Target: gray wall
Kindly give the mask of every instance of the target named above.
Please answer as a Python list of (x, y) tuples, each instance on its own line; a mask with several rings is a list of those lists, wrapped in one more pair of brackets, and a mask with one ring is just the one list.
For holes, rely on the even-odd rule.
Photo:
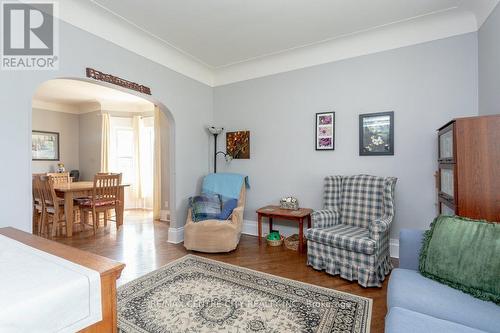
[(479, 112), (481, 115), (496, 114), (500, 114), (500, 4), (495, 9), (490, 15), (486, 22), (482, 26), (478, 33), (479, 55)]
[[(251, 130), (251, 160), (233, 160), (228, 166), (219, 159), (219, 169), (249, 175), (251, 188), (248, 192), (245, 219), (256, 220), (255, 211), (260, 206), (277, 202), (282, 196), (292, 195), (298, 198), (302, 206), (318, 209), (322, 206), (323, 177), (327, 175), (368, 173), (383, 176), (395, 176), (399, 178), (396, 193), (397, 215), (392, 231), (392, 238), (398, 238), (399, 229), (405, 227), (426, 228), (436, 214), (436, 200), (433, 174), (437, 168), (436, 129), (454, 117), (477, 115), (477, 34), (471, 33), (465, 35), (413, 46), (232, 84), (215, 88), (214, 99), (215, 124), (234, 130)], [(358, 114), (377, 112), (395, 110), (395, 156), (370, 157), (358, 155)], [(314, 151), (315, 112), (336, 111), (336, 151)]]
[[(78, 115), (74, 114), (58, 112), (40, 109), (33, 109), (32, 120), (32, 126), (34, 130), (57, 132), (59, 133), (60, 148), (60, 161), (65, 164), (66, 170), (79, 169), (79, 157), (78, 150), (79, 134)], [(32, 161), (32, 173), (38, 173), (55, 172), (57, 167), (57, 161)]]
[(151, 87), (154, 98), (166, 106), (173, 117), (174, 125), (176, 188), (175, 195), (176, 207), (171, 208), (176, 218), (172, 223), (172, 228), (184, 224), (187, 210), (187, 199), (198, 189), (202, 176), (208, 172), (208, 145), (204, 144), (209, 139), (204, 127), (213, 121), (213, 88), (193, 80), (104, 40), (60, 21), (60, 69), (56, 71), (1, 71), (0, 76), (0, 104), (3, 110), (0, 125), (0, 151), (6, 156), (0, 165), (0, 172), (10, 176), (4, 178), (2, 185), (4, 189), (0, 194), (0, 227), (13, 226), (23, 230), (29, 231), (31, 227), (31, 159), (32, 97), (38, 86), (46, 80), (63, 77), (85, 78), (85, 67), (92, 67)]
[(102, 130), (102, 118), (100, 110), (88, 113), (82, 114), (79, 117), (79, 143), (80, 169), (80, 180), (93, 180), (95, 174), (101, 171), (101, 152)]

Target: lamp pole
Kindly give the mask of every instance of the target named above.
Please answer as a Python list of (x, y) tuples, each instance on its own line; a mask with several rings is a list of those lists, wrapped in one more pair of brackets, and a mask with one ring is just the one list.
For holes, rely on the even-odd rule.
[(216, 173), (217, 163), (217, 141), (218, 133), (214, 133), (213, 136), (214, 134), (214, 173)]

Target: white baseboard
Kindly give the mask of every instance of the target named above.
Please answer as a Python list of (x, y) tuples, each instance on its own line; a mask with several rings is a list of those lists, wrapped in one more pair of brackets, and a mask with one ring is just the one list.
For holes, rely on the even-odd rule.
[(245, 220), (243, 221), (242, 234), (257, 236), (258, 234), (258, 232), (257, 221), (251, 220)]
[(180, 227), (182, 228), (169, 228), (168, 233), (168, 241), (169, 243), (178, 244), (184, 241), (184, 227)]
[(389, 246), (390, 244), (390, 256), (393, 258), (399, 258), (399, 240), (397, 239), (390, 239)]
[(160, 221), (168, 222), (169, 220), (169, 216), (170, 214), (169, 210), (161, 210), (160, 213)]
[[(257, 221), (253, 220), (244, 220), (243, 223), (242, 233), (247, 235), (258, 236), (258, 226)], [(283, 224), (278, 222), (273, 224), (278, 226), (278, 230), (285, 236), (289, 236), (298, 232), (298, 228), (296, 224)], [(399, 239), (390, 239), (390, 256), (394, 258), (399, 258)], [(262, 227), (264, 235), (268, 233), (268, 222), (264, 222)]]

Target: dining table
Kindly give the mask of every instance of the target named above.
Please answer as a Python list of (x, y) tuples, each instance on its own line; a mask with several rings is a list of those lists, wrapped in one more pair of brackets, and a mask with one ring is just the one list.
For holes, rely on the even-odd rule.
[[(79, 197), (90, 196), (93, 191), (94, 181), (77, 181), (79, 182), (74, 182), (55, 184), (54, 189), (56, 192), (64, 197), (64, 210), (67, 223), (66, 224), (66, 237), (72, 237), (74, 216), (74, 199)], [(116, 224), (117, 228), (123, 224), (124, 212), (124, 193), (125, 187), (130, 186), (127, 184), (120, 184), (118, 194), (118, 203), (116, 211)]]

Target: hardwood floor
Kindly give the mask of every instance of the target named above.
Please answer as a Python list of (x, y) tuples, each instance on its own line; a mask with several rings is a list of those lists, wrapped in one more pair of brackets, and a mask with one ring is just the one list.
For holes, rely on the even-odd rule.
[(56, 241), (109, 258), (120, 261), (126, 264), (118, 283), (120, 285), (139, 277), (189, 253), (291, 279), (355, 294), (373, 299), (373, 304), (371, 332), (380, 333), (384, 331), (384, 318), (387, 310), (386, 305), (387, 278), (381, 288), (364, 288), (355, 283), (314, 270), (306, 265), (306, 255), (288, 250), (283, 247), (278, 248), (268, 247), (264, 242), (260, 247), (256, 237), (243, 235), (237, 249), (229, 254), (207, 254), (188, 251), (180, 244), (171, 244), (167, 242), (168, 230), (168, 224), (161, 222), (153, 222), (150, 214), (134, 211), (126, 211), (124, 224), (118, 231), (113, 223), (109, 223), (107, 228), (100, 227), (95, 237), (90, 229), (80, 233), (74, 233), (72, 238), (60, 238)]

